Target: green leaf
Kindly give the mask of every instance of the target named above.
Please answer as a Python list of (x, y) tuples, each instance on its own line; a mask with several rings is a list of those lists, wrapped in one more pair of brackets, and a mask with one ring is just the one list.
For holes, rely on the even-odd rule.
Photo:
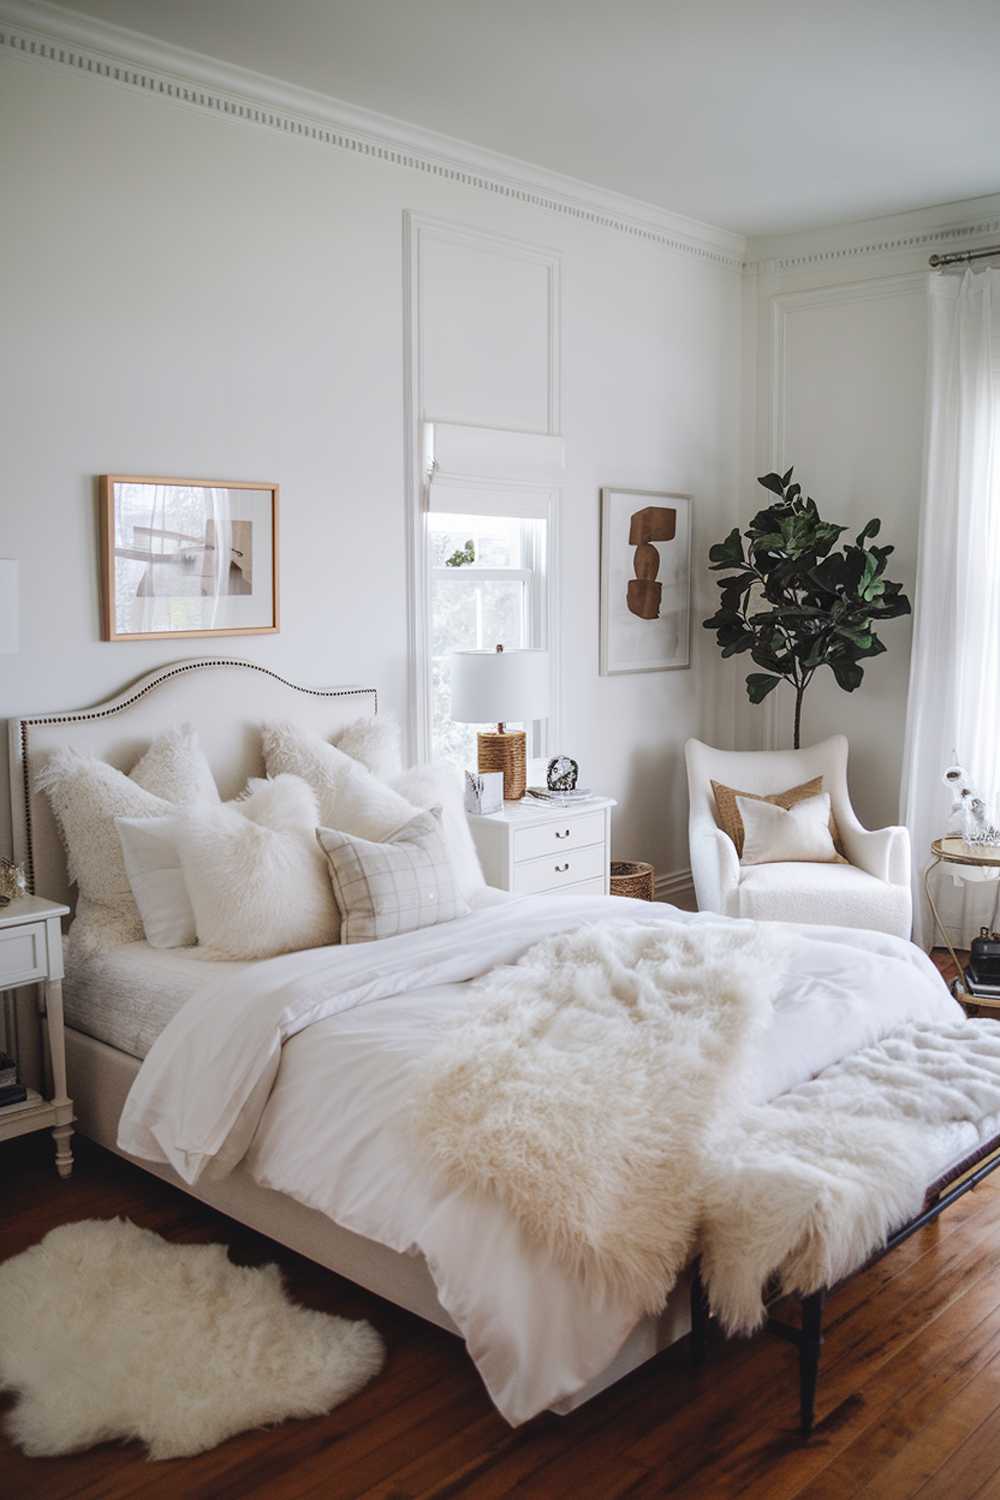
[(757, 482), (765, 488), (782, 497), (784, 496), (784, 490), (785, 482), (782, 477), (775, 473), (770, 473), (764, 476), (759, 476)]
[(863, 669), (856, 661), (836, 659), (828, 662), (839, 686), (847, 692), (853, 692), (861, 683), (863, 679)]
[(862, 547), (866, 539), (875, 537), (879, 534), (881, 527), (881, 521), (877, 518), (873, 518), (867, 522), (865, 526), (856, 538), (856, 546)]
[(756, 673), (752, 673), (747, 676), (746, 684), (749, 701), (754, 704), (760, 704), (782, 681), (782, 677)]
[(741, 565), (744, 561), (743, 544), (739, 528), (734, 528), (722, 543), (716, 544), (711, 547), (709, 553), (710, 561), (714, 563), (729, 566)]
[(786, 473), (782, 477), (781, 483), (783, 488), (787, 487), (793, 473), (793, 467), (790, 467)]

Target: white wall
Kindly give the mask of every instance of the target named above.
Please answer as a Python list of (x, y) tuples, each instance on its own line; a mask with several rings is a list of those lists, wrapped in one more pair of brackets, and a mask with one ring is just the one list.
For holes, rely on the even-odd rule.
[[(0, 715), (79, 706), (99, 699), (164, 660), (212, 651), (212, 640), (110, 644), (99, 641), (95, 475), (110, 471), (278, 481), (282, 487), (282, 632), (244, 639), (234, 650), (313, 685), (358, 680), (379, 687), (383, 707), (406, 716), (407, 576), (404, 446), (403, 215), (408, 209), (556, 252), (562, 286), (562, 425), (568, 457), (561, 530), (564, 743), (583, 762), (592, 785), (620, 799), (614, 845), (619, 856), (649, 858), (666, 874), (687, 866), (682, 740), (694, 731), (729, 742), (733, 709), (711, 636), (696, 626), (693, 670), (613, 679), (598, 676), (598, 494), (601, 484), (690, 491), (695, 497), (695, 558), (731, 523), (738, 462), (741, 284), (734, 266), (413, 167), (229, 118), (49, 62), (8, 54), (0, 60), (0, 154), (5, 231), (0, 240), (5, 306), (0, 398), (5, 485), (0, 504), (0, 555), (21, 559), (21, 651), (0, 659)], [(460, 383), (464, 363), (479, 381), (473, 322), (457, 317), (454, 347), (437, 351)], [(502, 426), (517, 416), (509, 380), (495, 401), (475, 401), (475, 421)], [(696, 621), (714, 598), (706, 573), (696, 579)], [(0, 851), (9, 845), (8, 811), (0, 798)]]
[[(756, 339), (756, 352), (748, 351), (747, 419), (744, 472), (758, 474), (795, 465), (797, 477), (815, 498), (825, 518), (858, 529), (873, 515), (883, 518), (881, 541), (896, 545), (889, 572), (913, 596), (923, 456), (926, 360), (928, 254), (997, 240), (999, 200), (980, 200), (821, 233), (782, 237), (750, 244), (756, 274), (748, 281), (749, 339)], [(860, 816), (873, 827), (897, 821), (909, 667), (910, 619), (888, 621), (880, 631), (888, 652), (865, 664), (865, 682), (852, 696), (840, 691), (828, 670), (817, 675), (807, 694), (803, 719), (804, 744), (841, 731), (851, 738), (851, 790)], [(746, 745), (791, 744), (792, 704), (791, 689), (779, 688), (761, 709), (747, 705), (739, 673), (739, 739)], [(750, 481), (739, 486), (739, 519), (748, 518), (766, 493)]]

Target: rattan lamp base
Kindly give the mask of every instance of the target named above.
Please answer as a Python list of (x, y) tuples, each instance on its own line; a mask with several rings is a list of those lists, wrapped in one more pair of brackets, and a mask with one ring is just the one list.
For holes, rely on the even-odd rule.
[(501, 732), (478, 732), (478, 768), (480, 772), (502, 772), (504, 779), (504, 800), (518, 800), (524, 797), (526, 786), (526, 733), (522, 731), (507, 731)]

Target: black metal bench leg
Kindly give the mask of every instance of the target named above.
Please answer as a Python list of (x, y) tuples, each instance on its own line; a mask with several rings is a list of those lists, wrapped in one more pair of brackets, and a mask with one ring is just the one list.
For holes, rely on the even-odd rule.
[(825, 1293), (821, 1290), (802, 1299), (801, 1310), (801, 1332), (799, 1346), (801, 1431), (806, 1436), (810, 1435), (814, 1426), (815, 1400), (822, 1342), (822, 1322)]
[(704, 1364), (707, 1348), (707, 1337), (710, 1312), (708, 1300), (701, 1275), (700, 1260), (696, 1259), (693, 1265), (690, 1294), (691, 1330), (690, 1356), (692, 1367), (697, 1368)]

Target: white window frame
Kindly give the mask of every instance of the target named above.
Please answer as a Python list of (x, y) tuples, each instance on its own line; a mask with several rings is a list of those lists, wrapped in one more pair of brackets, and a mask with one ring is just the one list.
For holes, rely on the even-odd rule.
[[(431, 616), (430, 583), (439, 581), (447, 585), (459, 586), (481, 580), (518, 581), (525, 585), (523, 607), (522, 636), (529, 646), (548, 649), (550, 656), (550, 701), (552, 709), (547, 719), (531, 723), (528, 744), (529, 757), (540, 758), (551, 755), (559, 742), (559, 673), (557, 637), (558, 601), (555, 597), (557, 571), (552, 564), (557, 537), (558, 491), (547, 491), (545, 514), (520, 518), (541, 523), (530, 527), (522, 536), (522, 544), (528, 552), (527, 565), (502, 568), (428, 566), (428, 623)], [(426, 694), (427, 750), (421, 752), (421, 758), (432, 751), (430, 726), (433, 721), (433, 657), (429, 649), (429, 632), (426, 660), (421, 676)], [(507, 485), (505, 489), (513, 511), (516, 507), (517, 486)], [(434, 510), (432, 486), (424, 515), (448, 513)], [(537, 489), (525, 487), (537, 504)], [(463, 482), (462, 489), (468, 491), (468, 482)]]

